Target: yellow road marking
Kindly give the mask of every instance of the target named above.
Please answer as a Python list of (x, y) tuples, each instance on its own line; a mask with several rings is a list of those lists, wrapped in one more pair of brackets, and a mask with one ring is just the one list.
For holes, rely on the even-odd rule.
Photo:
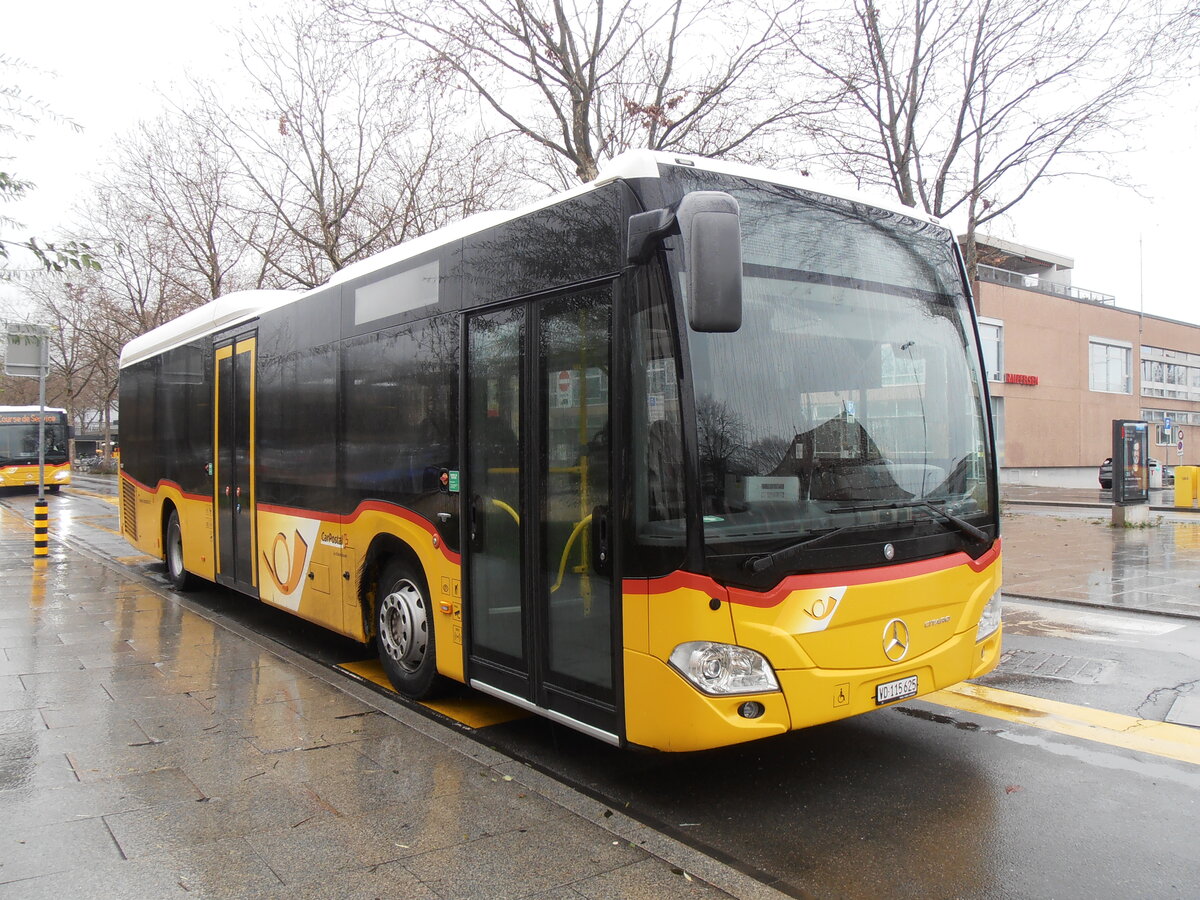
[(1200, 765), (1200, 730), (1175, 724), (1137, 718), (977, 685), (965, 683), (927, 695), (923, 699), (956, 709), (1010, 721), (1070, 736)]
[(347, 662), (337, 665), (336, 667), (389, 690), (393, 689), (383, 670), (381, 663), (377, 660)]
[(115, 561), (124, 565), (139, 565), (144, 563), (157, 562), (161, 561), (154, 557), (147, 555), (137, 555), (115, 558)]
[(102, 500), (116, 507), (119, 501), (112, 495), (96, 492), (72, 485), (68, 485), (72, 493), (76, 493)]
[(530, 713), (496, 699), (477, 694), (472, 696), (438, 701), (422, 702), (423, 705), (473, 728), (481, 728), (531, 717)]
[(107, 526), (98, 524), (90, 519), (98, 517), (78, 517), (76, 521), (96, 529), (104, 531), (111, 534), (123, 537), (124, 536), (121, 531), (107, 527)]
[[(420, 703), (429, 708), (472, 728), (481, 728), (529, 717), (530, 713), (496, 699), (479, 694), (472, 694), (471, 696)], [(394, 691), (378, 659), (339, 664), (337, 667), (391, 691)]]

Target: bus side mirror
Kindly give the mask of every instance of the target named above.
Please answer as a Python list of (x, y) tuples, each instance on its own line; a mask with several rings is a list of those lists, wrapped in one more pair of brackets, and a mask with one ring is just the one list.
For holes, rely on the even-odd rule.
[(683, 264), (686, 270), (688, 319), (690, 327), (697, 332), (735, 332), (740, 329), (742, 317), (742, 261), (739, 208), (736, 199), (723, 192), (692, 192), (685, 196), (679, 206), (677, 213), (684, 251)]
[(686, 275), (688, 323), (697, 332), (736, 332), (740, 329), (742, 314), (742, 263), (739, 208), (736, 199), (727, 193), (714, 191), (697, 191), (686, 194), (676, 210), (659, 209), (633, 215), (630, 219), (627, 246), (627, 260), (634, 264), (648, 262), (664, 237), (680, 233), (683, 247), (682, 265)]

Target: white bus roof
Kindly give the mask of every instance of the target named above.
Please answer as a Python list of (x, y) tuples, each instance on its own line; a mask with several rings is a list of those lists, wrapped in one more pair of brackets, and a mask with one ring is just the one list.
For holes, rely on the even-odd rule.
[(238, 291), (224, 295), (184, 314), (130, 341), (122, 350), (120, 365), (124, 367), (187, 343), (194, 339), (256, 316), (269, 309), (281, 306), (303, 295), (297, 291), (271, 290)]
[(339, 270), (323, 285), (308, 291), (270, 290), (241, 291), (222, 296), (132, 340), (122, 350), (120, 366), (125, 367), (187, 343), (197, 338), (254, 318), (264, 312), (297, 300), (310, 293), (360, 277), (575, 196), (581, 195), (618, 179), (660, 178), (660, 166), (685, 166), (707, 171), (768, 182), (858, 202), (933, 223), (938, 220), (919, 210), (901, 205), (893, 199), (884, 199), (824, 183), (797, 173), (770, 169), (719, 160), (646, 150), (633, 150), (619, 155), (604, 166), (594, 181), (514, 210), (479, 213), (383, 251)]
[[(36, 413), (43, 411), (42, 407), (36, 405), (22, 406), (14, 406), (0, 405), (0, 413)], [(45, 407), (44, 412), (49, 413), (59, 413), (66, 414), (66, 410), (62, 408), (49, 407)]]

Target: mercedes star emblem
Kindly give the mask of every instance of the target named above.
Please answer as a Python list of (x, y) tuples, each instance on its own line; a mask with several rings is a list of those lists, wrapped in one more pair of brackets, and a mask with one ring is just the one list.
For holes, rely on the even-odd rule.
[(885, 655), (891, 662), (898, 662), (904, 658), (909, 647), (910, 640), (908, 627), (903, 620), (897, 618), (888, 622), (883, 633), (883, 647)]

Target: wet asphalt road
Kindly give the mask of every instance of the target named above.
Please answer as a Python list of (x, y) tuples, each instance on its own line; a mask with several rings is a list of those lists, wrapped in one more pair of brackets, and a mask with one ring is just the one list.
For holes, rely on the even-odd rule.
[[(745, 746), (685, 756), (620, 752), (537, 718), (478, 731), (478, 739), (532, 764), (798, 897), (1193, 897), (1200, 894), (1200, 854), (1196, 848), (1196, 822), (1200, 820), (1200, 765), (923, 702), (913, 702), (878, 713)], [(1027, 695), (1158, 721), (1200, 680), (1200, 621), (1020, 601), (1006, 605), (1006, 662), (982, 683)], [(161, 584), (162, 567), (136, 555), (116, 533), (116, 508), (99, 485), (79, 484), (50, 499), (52, 527)], [(215, 587), (188, 596), (215, 611), (236, 616), (281, 642), (332, 663), (362, 656), (361, 647)], [(31, 493), (0, 497), (0, 502), (20, 511), (33, 505)], [(1005, 527), (1018, 535), (1023, 521), (1016, 515)]]

